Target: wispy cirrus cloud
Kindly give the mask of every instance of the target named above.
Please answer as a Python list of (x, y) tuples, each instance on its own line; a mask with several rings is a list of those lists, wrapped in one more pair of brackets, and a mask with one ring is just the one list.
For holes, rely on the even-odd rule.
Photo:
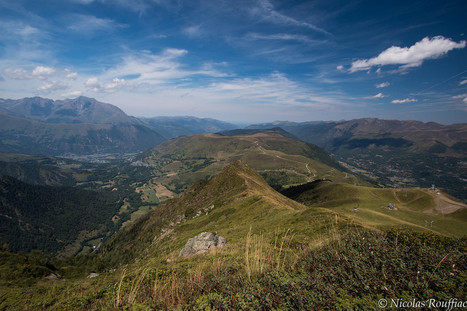
[(157, 54), (153, 54), (148, 51), (138, 52), (133, 52), (123, 57), (121, 61), (101, 74), (96, 76), (89, 77), (84, 83), (86, 88), (95, 92), (103, 93), (115, 92), (121, 89), (139, 89), (150, 88), (156, 85), (168, 85), (185, 84), (190, 83), (193, 77), (197, 77), (196, 81), (200, 80), (200, 76), (209, 77), (225, 77), (229, 75), (216, 69), (216, 67), (223, 67), (226, 63), (214, 64), (215, 63), (202, 64), (197, 68), (188, 68), (182, 60), (184, 56), (188, 54), (188, 51), (183, 49), (168, 48)]
[(404, 99), (400, 100), (401, 99), (392, 100), (391, 103), (396, 104), (401, 104), (414, 102), (418, 101), (415, 99), (408, 98)]
[(3, 30), (0, 34), (0, 38), (13, 38), (16, 40), (21, 39), (25, 39), (30, 40), (42, 35), (43, 31), (26, 23), (22, 21), (0, 21), (0, 29)]
[(9, 68), (5, 68), (4, 71), (3, 71), (6, 76), (12, 79), (19, 80), (31, 79), (32, 78), (32, 74), (26, 70), (22, 68), (14, 67), (7, 67)]
[[(142, 95), (137, 95), (150, 90), (138, 92), (126, 92), (109, 94), (113, 102), (122, 103), (121, 107), (125, 108), (125, 98), (139, 98), (131, 101), (133, 111), (138, 115), (151, 115), (155, 111), (160, 115), (169, 111), (173, 114), (185, 114), (189, 112), (201, 116), (205, 115), (220, 116), (228, 114), (228, 120), (241, 120), (248, 122), (254, 122), (254, 120), (276, 120), (299, 114), (303, 115), (302, 120), (305, 121), (309, 112), (313, 111), (321, 118), (325, 118), (330, 111), (342, 111), (350, 107), (347, 97), (340, 94), (332, 93), (324, 94), (318, 91), (314, 91), (298, 82), (288, 78), (286, 74), (278, 72), (256, 77), (222, 77), (210, 83), (199, 85), (186, 84), (168, 88), (164, 85), (157, 84), (152, 86), (150, 91), (157, 95), (149, 101)], [(244, 114), (245, 109), (249, 112)]]
[(202, 25), (192, 25), (194, 26), (190, 26), (183, 29), (182, 32), (189, 37), (198, 37), (202, 35), (203, 33), (201, 26)]
[(306, 28), (311, 29), (322, 34), (331, 35), (329, 32), (315, 25), (308, 22), (301, 21), (294, 18), (281, 13), (274, 9), (274, 7), (269, 0), (259, 0), (258, 3), (259, 5), (251, 9), (250, 13), (255, 16), (258, 16), (264, 20), (268, 21), (275, 24), (288, 25), (302, 27)]
[(112, 31), (118, 28), (122, 28), (127, 27), (127, 25), (115, 22), (114, 20), (105, 18), (99, 18), (95, 16), (91, 15), (77, 14), (72, 14), (67, 17), (67, 21), (71, 21), (66, 28), (69, 30), (75, 32), (89, 35), (100, 31)]
[(467, 84), (467, 79), (465, 80), (464, 80), (460, 82), (459, 83), (460, 86)]
[(426, 37), (420, 41), (409, 47), (403, 47), (393, 46), (380, 53), (378, 56), (368, 59), (361, 59), (353, 62), (349, 71), (352, 72), (368, 70), (375, 66), (396, 65), (401, 65), (400, 69), (405, 69), (413, 67), (420, 67), (425, 60), (438, 58), (454, 49), (460, 49), (466, 47), (466, 41), (456, 42), (448, 38), (441, 36), (437, 36), (432, 38)]
[(245, 37), (249, 39), (264, 40), (271, 40), (292, 41), (297, 41), (305, 43), (317, 43), (322, 41), (314, 40), (310, 39), (308, 36), (297, 34), (280, 33), (276, 34), (266, 34), (252, 33), (248, 33)]

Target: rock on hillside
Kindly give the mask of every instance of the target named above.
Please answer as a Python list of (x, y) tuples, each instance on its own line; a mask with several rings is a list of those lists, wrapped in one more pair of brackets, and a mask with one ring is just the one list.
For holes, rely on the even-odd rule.
[(219, 236), (215, 233), (211, 232), (203, 232), (193, 238), (190, 238), (187, 242), (184, 247), (180, 252), (179, 256), (184, 257), (204, 253), (212, 249), (218, 248), (222, 248), (228, 241), (223, 237)]

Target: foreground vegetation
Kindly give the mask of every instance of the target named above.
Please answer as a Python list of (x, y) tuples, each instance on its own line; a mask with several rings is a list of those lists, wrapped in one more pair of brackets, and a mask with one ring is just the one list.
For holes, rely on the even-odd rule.
[[(0, 308), (73, 310), (77, 309), (106, 310), (110, 309), (155, 310), (312, 310), (333, 309), (340, 310), (357, 309), (361, 310), (378, 309), (378, 302), (380, 298), (424, 301), (429, 298), (444, 301), (454, 298), (461, 299), (465, 297), (467, 280), (467, 262), (465, 239), (444, 238), (438, 235), (400, 230), (377, 232), (350, 227), (343, 230), (331, 225), (327, 235), (327, 241), (323, 240), (321, 245), (304, 245), (297, 242), (293, 232), (289, 230), (258, 234), (248, 233), (241, 244), (231, 245), (221, 250), (184, 259), (174, 258), (166, 261), (164, 256), (149, 258), (100, 275), (97, 279), (78, 279), (46, 281), (38, 280), (28, 288), (3, 282), (0, 288), (1, 298)], [(22, 268), (33, 263), (25, 261)], [(6, 259), (2, 255), (3, 267)], [(6, 280), (3, 274), (1, 280)]]

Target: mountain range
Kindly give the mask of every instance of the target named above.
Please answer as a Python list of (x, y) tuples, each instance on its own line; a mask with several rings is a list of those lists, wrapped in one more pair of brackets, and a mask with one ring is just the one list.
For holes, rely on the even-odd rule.
[(335, 158), (354, 172), (362, 174), (383, 186), (400, 187), (429, 187), (433, 184), (443, 189), (447, 192), (461, 199), (466, 199), (467, 179), (467, 124), (461, 124), (443, 125), (431, 122), (384, 120), (367, 118), (347, 121), (329, 122), (306, 122), (302, 123), (284, 122), (251, 125), (247, 128), (263, 128), (280, 127), (304, 141), (318, 145), (335, 156)]
[(87, 124), (140, 124), (136, 119), (127, 115), (120, 109), (113, 105), (100, 102), (94, 99), (81, 96), (75, 99), (55, 100), (38, 97), (26, 98), (17, 100), (5, 99), (0, 99), (0, 106), (3, 110), (20, 117), (49, 123), (64, 124), (74, 123)]
[(128, 153), (138, 153), (176, 136), (215, 132), (235, 128), (232, 124), (210, 119), (201, 119), (193, 117), (151, 118), (137, 118), (129, 116), (114, 105), (103, 103), (91, 98), (81, 97), (74, 99), (54, 100), (37, 97), (16, 100), (6, 99), (0, 99), (0, 152), (49, 155), (60, 156), (100, 154), (113, 153), (117, 154)]
[(158, 117), (146, 118), (140, 117), (139, 119), (152, 129), (168, 139), (175, 138), (181, 136), (186, 136), (200, 134), (214, 133), (238, 128), (238, 126), (230, 123), (208, 118), (198, 118), (190, 116), (181, 116), (177, 117)]
[[(31, 153), (31, 146), (48, 155), (65, 149), (83, 154), (105, 150), (139, 153), (103, 163), (94, 163), (41, 155), (0, 153), (0, 174), (0, 288), (2, 309), (79, 309), (102, 310), (125, 308), (167, 310), (311, 309), (377, 309), (380, 297), (402, 297), (408, 293), (417, 297), (461, 297), (465, 292), (465, 229), (467, 206), (446, 193), (465, 186), (461, 183), (451, 187), (409, 188), (387, 186), (400, 186), (399, 177), (436, 166), (436, 176), (448, 183), (462, 175), (460, 164), (465, 158), (463, 125), (444, 126), (433, 124), (368, 119), (337, 122), (287, 123), (256, 125), (242, 130), (216, 120), (185, 117), (142, 119), (125, 116), (121, 111), (86, 98), (55, 103), (36, 98), (2, 105), (1, 146), (11, 151)], [(180, 252), (186, 243), (204, 232), (227, 239), (226, 245), (195, 256), (179, 257)], [(131, 137), (118, 132), (121, 128), (135, 129)], [(416, 184), (431, 180), (429, 175), (424, 175)], [(109, 108), (108, 119), (100, 112)], [(157, 134), (156, 127), (170, 138)], [(67, 145), (67, 139), (77, 145)]]

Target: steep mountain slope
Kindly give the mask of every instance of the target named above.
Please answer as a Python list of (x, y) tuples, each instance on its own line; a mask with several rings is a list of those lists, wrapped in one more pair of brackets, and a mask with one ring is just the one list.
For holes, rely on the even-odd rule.
[(112, 266), (122, 260), (126, 261), (134, 258), (147, 256), (156, 251), (167, 256), (171, 253), (178, 253), (187, 239), (204, 231), (216, 231), (222, 236), (226, 237), (231, 245), (245, 238), (251, 226), (255, 233), (265, 230), (273, 231), (279, 226), (285, 227), (291, 222), (309, 223), (302, 228), (303, 232), (317, 232), (326, 226), (327, 221), (332, 219), (331, 215), (318, 209), (305, 211), (305, 206), (287, 198), (274, 190), (254, 171), (241, 161), (237, 161), (225, 167), (220, 173), (207, 180), (198, 181), (192, 185), (178, 198), (167, 200), (159, 204), (157, 208), (130, 226), (122, 229), (103, 246), (101, 254)]
[[(218, 175), (192, 185), (177, 199), (166, 200), (153, 211), (113, 236), (94, 254), (64, 261), (48, 267), (37, 260), (33, 261), (0, 249), (0, 276), (22, 268), (33, 269), (36, 277), (52, 272), (65, 276), (66, 280), (44, 280), (25, 286), (0, 279), (1, 307), (6, 308), (107, 310), (112, 309), (193, 310), (291, 309), (298, 310), (353, 309), (377, 309), (382, 296), (401, 297), (410, 293), (421, 300), (427, 293), (438, 301), (450, 297), (461, 297), (465, 291), (465, 241), (411, 231), (378, 232), (360, 227), (349, 217), (339, 216), (335, 208), (307, 207), (276, 192), (256, 173), (242, 162), (237, 161), (223, 169)], [(216, 232), (227, 239), (226, 246), (201, 255), (178, 257), (179, 253), (186, 241), (201, 232)], [(334, 191), (323, 191), (324, 195), (335, 195)], [(415, 230), (430, 231), (414, 225)], [(29, 276), (16, 273), (22, 280)]]
[(271, 124), (251, 125), (252, 129), (276, 126), (280, 126), (302, 140), (316, 144), (335, 155), (337, 159), (348, 164), (350, 168), (369, 177), (382, 184), (399, 187), (406, 186), (430, 187), (433, 183), (450, 194), (466, 201), (467, 175), (467, 124), (442, 125), (430, 122), (383, 120), (369, 118), (348, 121), (330, 122), (313, 122), (301, 123), (279, 122)]
[(143, 125), (131, 124), (122, 124), (118, 125), (110, 124), (57, 124), (47, 123), (19, 117), (0, 110), (0, 152), (52, 155), (81, 154), (139, 152), (159, 144), (166, 139)]
[(27, 251), (38, 249), (50, 254), (65, 253), (72, 254), (80, 249), (80, 242), (102, 236), (117, 228), (111, 221), (112, 216), (117, 212), (121, 205), (116, 194), (111, 192), (98, 192), (67, 187), (56, 187), (32, 185), (21, 182), (14, 178), (0, 175), (0, 244), (6, 243), (12, 251)]
[(303, 183), (320, 178), (328, 178), (338, 181), (356, 183), (363, 182), (351, 174), (344, 172), (338, 163), (327, 153), (320, 148), (289, 137), (284, 136), (278, 132), (271, 131), (244, 135), (229, 136), (214, 134), (196, 135), (174, 139), (161, 144), (141, 155), (140, 160), (154, 168), (154, 177), (151, 184), (179, 193), (191, 183), (202, 178), (211, 176), (221, 171), (223, 167), (235, 160), (242, 160), (258, 172), (272, 185), (277, 188)]
[(322, 207), (331, 209), (365, 227), (384, 229), (398, 226), (412, 228), (416, 230), (436, 232), (444, 235), (462, 237), (467, 236), (465, 225), (467, 221), (467, 205), (448, 196), (438, 190), (414, 188), (405, 189), (373, 188), (320, 180), (311, 183), (289, 188), (281, 192), (286, 196), (310, 207)]
[(181, 136), (186, 136), (198, 134), (205, 134), (218, 132), (238, 128), (233, 124), (209, 118), (199, 118), (187, 116), (183, 116), (179, 117), (166, 117), (138, 118), (149, 127), (168, 139), (175, 138)]
[(10, 176), (27, 183), (37, 185), (62, 186), (71, 186), (75, 185), (76, 181), (71, 170), (65, 169), (68, 165), (77, 166), (75, 161), (59, 158), (19, 154), (0, 153), (0, 174)]
[(15, 100), (7, 99), (0, 99), (0, 107), (12, 114), (25, 118), (51, 123), (73, 123), (96, 124), (142, 124), (134, 118), (130, 117), (117, 107), (113, 105), (100, 102), (92, 98), (82, 96), (74, 99), (54, 100), (38, 97), (27, 98)]

